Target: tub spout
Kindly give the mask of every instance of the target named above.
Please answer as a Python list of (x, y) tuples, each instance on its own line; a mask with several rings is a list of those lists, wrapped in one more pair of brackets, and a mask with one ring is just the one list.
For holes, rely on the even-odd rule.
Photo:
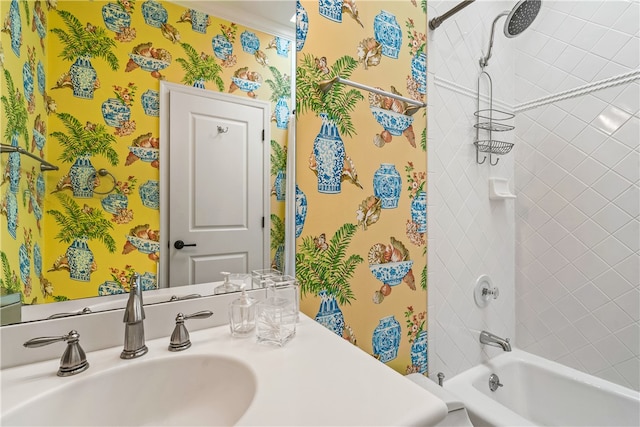
[(482, 331), (480, 334), (480, 343), (490, 345), (495, 347), (499, 347), (503, 350), (507, 352), (511, 352), (511, 347), (509, 338), (504, 339), (486, 331)]

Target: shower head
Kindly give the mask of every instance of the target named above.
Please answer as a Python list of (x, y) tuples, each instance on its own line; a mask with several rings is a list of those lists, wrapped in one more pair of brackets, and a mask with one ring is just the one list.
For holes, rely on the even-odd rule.
[(527, 29), (535, 19), (540, 10), (541, 4), (541, 0), (520, 0), (510, 12), (507, 17), (504, 27), (504, 35), (508, 38), (512, 38), (517, 36)]
[(536, 18), (541, 8), (541, 0), (520, 0), (511, 11), (504, 11), (495, 18), (492, 24), (492, 28), (488, 50), (487, 54), (480, 59), (480, 64), (481, 68), (487, 67), (491, 55), (496, 23), (500, 17), (507, 16), (504, 27), (504, 35), (508, 38), (512, 38), (517, 36), (527, 29)]

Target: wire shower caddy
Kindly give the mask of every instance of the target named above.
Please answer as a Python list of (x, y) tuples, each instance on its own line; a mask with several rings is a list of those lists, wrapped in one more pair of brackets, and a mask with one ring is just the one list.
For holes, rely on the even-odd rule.
[[(484, 70), (479, 73), (477, 84), (477, 109), (474, 114), (477, 122), (473, 125), (476, 129), (476, 134), (474, 144), (476, 147), (476, 160), (478, 164), (483, 164), (486, 160), (486, 154), (480, 160), (480, 153), (488, 153), (489, 157), (489, 163), (493, 166), (497, 165), (499, 158), (493, 161), (493, 156), (508, 154), (515, 144), (499, 140), (493, 138), (493, 132), (499, 132), (512, 131), (515, 127), (507, 122), (515, 117), (514, 113), (510, 113), (493, 108), (492, 80), (489, 74)], [(481, 98), (481, 81), (484, 74), (488, 80), (489, 102), (489, 108), (483, 109), (480, 108)], [(486, 138), (481, 139), (480, 131), (486, 132)]]

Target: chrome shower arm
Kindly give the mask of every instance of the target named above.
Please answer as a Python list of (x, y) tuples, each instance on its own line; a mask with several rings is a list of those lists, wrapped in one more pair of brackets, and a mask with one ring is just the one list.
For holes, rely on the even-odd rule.
[(485, 68), (488, 64), (488, 60), (490, 59), (494, 40), (495, 28), (497, 22), (500, 17), (506, 16), (511, 12), (507, 10), (499, 14), (494, 20), (492, 24), (491, 36), (490, 37), (487, 55), (482, 57), (479, 61), (481, 68)]

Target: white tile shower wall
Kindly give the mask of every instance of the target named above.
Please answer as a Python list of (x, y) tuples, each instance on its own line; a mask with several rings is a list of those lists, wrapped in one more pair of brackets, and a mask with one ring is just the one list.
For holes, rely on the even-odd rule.
[(519, 105), (606, 79), (637, 73), (630, 82), (600, 89), (596, 86), (576, 96), (521, 111), (516, 120), (515, 180), (518, 197), (516, 204), (516, 310), (518, 346), (528, 351), (636, 390), (640, 389), (640, 189), (639, 185), (640, 163), (640, 41), (639, 37), (640, 5), (638, 1), (546, 1), (532, 30), (534, 37), (523, 38), (516, 43), (516, 99)]
[[(479, 1), (472, 4), (428, 34), (428, 190), (429, 334), (429, 371), (433, 377), (440, 371), (451, 377), (497, 354), (502, 351), (479, 343), (479, 331), (486, 329), (500, 336), (513, 338), (515, 333), (514, 242), (514, 201), (490, 201), (488, 195), (488, 178), (492, 176), (513, 179), (513, 154), (502, 156), (497, 166), (489, 166), (488, 162), (477, 164), (474, 144), (475, 134), (476, 87), (481, 53), (486, 50), (493, 20), (502, 11), (512, 6), (511, 2)], [(500, 109), (514, 104), (513, 44), (504, 38), (500, 29), (496, 34), (493, 54), (487, 69), (493, 80), (493, 92)], [(477, 277), (487, 273), (500, 290), (500, 297), (483, 310), (474, 304), (473, 290)], [(428, 5), (428, 19), (442, 14), (457, 3), (450, 1), (430, 1)], [(509, 142), (513, 142), (512, 131), (499, 136)]]

